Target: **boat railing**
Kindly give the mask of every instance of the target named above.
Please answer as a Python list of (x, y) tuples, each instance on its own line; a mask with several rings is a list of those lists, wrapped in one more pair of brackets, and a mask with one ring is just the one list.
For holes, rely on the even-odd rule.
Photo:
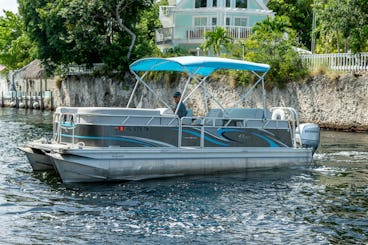
[[(75, 136), (75, 130), (77, 126), (81, 124), (86, 125), (117, 126), (156, 126), (179, 127), (178, 134), (178, 146), (181, 147), (183, 129), (194, 128), (198, 129), (200, 126), (200, 143), (199, 147), (204, 147), (205, 127), (240, 128), (289, 128), (289, 122), (286, 120), (265, 120), (265, 118), (231, 118), (225, 115), (220, 117), (194, 116), (180, 118), (172, 114), (164, 115), (119, 115), (107, 114), (85, 113), (74, 113), (66, 112), (64, 113), (55, 113), (54, 122), (54, 141), (59, 143), (72, 144), (78, 144), (77, 138)], [(284, 114), (289, 115), (292, 139), (293, 145), (296, 146), (296, 136), (299, 123), (298, 114), (293, 108), (285, 107), (277, 107), (271, 108), (271, 112), (275, 111), (278, 109), (284, 111)], [(62, 133), (68, 130), (69, 139), (63, 141)]]
[(293, 108), (291, 107), (272, 107), (270, 110), (272, 114), (272, 119), (275, 119), (286, 120), (289, 122), (291, 130), (291, 137), (294, 149), (298, 147), (297, 140), (297, 135), (299, 135), (299, 126), (300, 124), (298, 112)]
[(63, 128), (65, 130), (71, 130), (72, 139), (72, 143), (74, 146), (75, 142), (75, 128), (77, 127), (78, 123), (77, 124), (78, 119), (78, 115), (74, 113), (55, 113), (54, 118), (54, 128), (56, 128), (56, 132), (53, 134), (57, 136), (54, 139), (55, 142), (60, 143), (71, 143), (69, 142), (63, 142), (61, 137), (63, 132)]
[[(218, 117), (204, 117), (198, 116), (184, 117), (179, 121), (179, 118), (173, 115), (159, 115), (155, 116), (135, 115), (116, 115), (88, 113), (61, 113), (55, 120), (55, 122), (59, 123), (61, 127), (68, 128), (74, 127), (79, 124), (90, 125), (98, 124), (99, 125), (104, 125), (141, 126), (178, 126), (179, 124), (196, 126), (200, 125), (209, 126), (232, 126), (245, 127), (250, 124), (254, 125), (254, 122), (259, 122), (264, 120), (256, 118), (240, 118)], [(117, 120), (111, 120), (115, 118)]]
[(60, 113), (54, 120), (62, 126), (70, 128), (72, 126), (76, 126), (80, 124), (89, 125), (107, 125), (136, 126), (177, 126), (179, 123), (179, 118), (173, 115), (117, 115), (107, 114), (85, 113)]

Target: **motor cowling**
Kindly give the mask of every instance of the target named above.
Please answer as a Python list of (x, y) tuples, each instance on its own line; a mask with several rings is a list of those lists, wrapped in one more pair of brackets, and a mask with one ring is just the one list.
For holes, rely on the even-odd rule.
[(299, 125), (298, 131), (299, 133), (299, 137), (297, 137), (298, 142), (301, 146), (309, 148), (313, 148), (313, 153), (316, 151), (320, 142), (320, 128), (318, 124), (310, 123), (304, 123)]

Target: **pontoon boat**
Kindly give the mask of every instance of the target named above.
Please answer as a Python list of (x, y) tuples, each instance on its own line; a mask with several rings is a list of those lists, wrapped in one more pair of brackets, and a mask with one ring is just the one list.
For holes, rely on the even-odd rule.
[[(319, 143), (319, 127), (315, 124), (299, 124), (298, 113), (293, 108), (277, 107), (266, 109), (266, 95), (264, 87), (264, 78), (269, 69), (269, 65), (224, 58), (191, 56), (168, 58), (144, 58), (130, 64), (130, 70), (137, 80), (126, 108), (76, 107), (60, 107), (55, 110), (53, 122), (53, 139), (45, 141), (30, 142), (23, 148), (34, 170), (55, 169), (64, 182), (80, 182), (138, 180), (150, 178), (190, 175), (197, 175), (227, 172), (237, 172), (252, 169), (260, 169), (280, 167), (307, 166), (313, 164), (313, 154)], [(152, 89), (149, 82), (143, 79), (151, 72), (174, 72), (186, 73), (188, 78), (185, 82), (181, 99), (184, 103), (197, 91), (203, 92), (206, 111), (204, 115), (193, 116), (191, 109), (186, 117), (179, 118), (166, 102)], [(230, 107), (227, 107), (206, 89), (209, 75), (220, 69), (244, 70), (252, 72), (258, 79), (243, 96)], [(148, 89), (164, 105), (159, 108), (130, 108), (139, 84)], [(244, 108), (239, 106), (255, 88), (261, 84), (263, 93), (263, 108)], [(216, 108), (209, 108), (209, 100), (216, 104)]]

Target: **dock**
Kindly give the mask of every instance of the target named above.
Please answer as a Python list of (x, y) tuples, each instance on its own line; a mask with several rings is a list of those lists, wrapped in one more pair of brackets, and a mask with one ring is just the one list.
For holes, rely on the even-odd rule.
[(32, 92), (28, 93), (11, 91), (6, 93), (2, 92), (1, 93), (1, 107), (23, 108), (25, 109), (48, 110), (54, 110), (54, 103), (52, 93), (51, 91), (45, 91), (36, 93), (36, 92), (32, 93)]

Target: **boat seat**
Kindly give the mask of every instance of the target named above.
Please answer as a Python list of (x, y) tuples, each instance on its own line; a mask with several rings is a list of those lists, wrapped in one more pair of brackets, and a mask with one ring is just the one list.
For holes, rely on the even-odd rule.
[(243, 119), (262, 119), (266, 118), (267, 119), (271, 119), (271, 114), (267, 109), (265, 114), (265, 110), (260, 108), (228, 108), (226, 109), (225, 110), (225, 116), (226, 118)]
[[(153, 109), (146, 109), (124, 108), (113, 108), (91, 107), (82, 107), (77, 109), (77, 111), (73, 111), (79, 119), (78, 124), (109, 124), (113, 125), (113, 124), (138, 125), (153, 125), (151, 124), (159, 125), (160, 111)], [(59, 111), (63, 113), (71, 111), (71, 110), (65, 107), (59, 110)]]
[(215, 109), (213, 109), (209, 110), (204, 119), (204, 125), (211, 126), (222, 126), (223, 124), (223, 112), (221, 109), (217, 108)]
[[(258, 108), (229, 108), (225, 109), (225, 118), (228, 119), (226, 123), (227, 126), (231, 126), (244, 127), (244, 126), (251, 127), (259, 127), (264, 124), (260, 122), (260, 121), (264, 119), (271, 119), (271, 114), (267, 109), (266, 114), (264, 109)], [(244, 120), (245, 122), (246, 120), (245, 125), (244, 124)]]
[(187, 109), (187, 114), (186, 116), (182, 118), (182, 124), (188, 125), (192, 124), (192, 121), (193, 113), (192, 109)]
[(174, 113), (172, 109), (170, 108), (156, 108), (156, 111), (157, 109), (160, 113), (160, 115), (166, 115), (164, 116), (169, 115), (174, 115)]
[(289, 122), (285, 120), (286, 121), (278, 120), (270, 120), (265, 123), (264, 128), (271, 129), (289, 129), (290, 127)]

